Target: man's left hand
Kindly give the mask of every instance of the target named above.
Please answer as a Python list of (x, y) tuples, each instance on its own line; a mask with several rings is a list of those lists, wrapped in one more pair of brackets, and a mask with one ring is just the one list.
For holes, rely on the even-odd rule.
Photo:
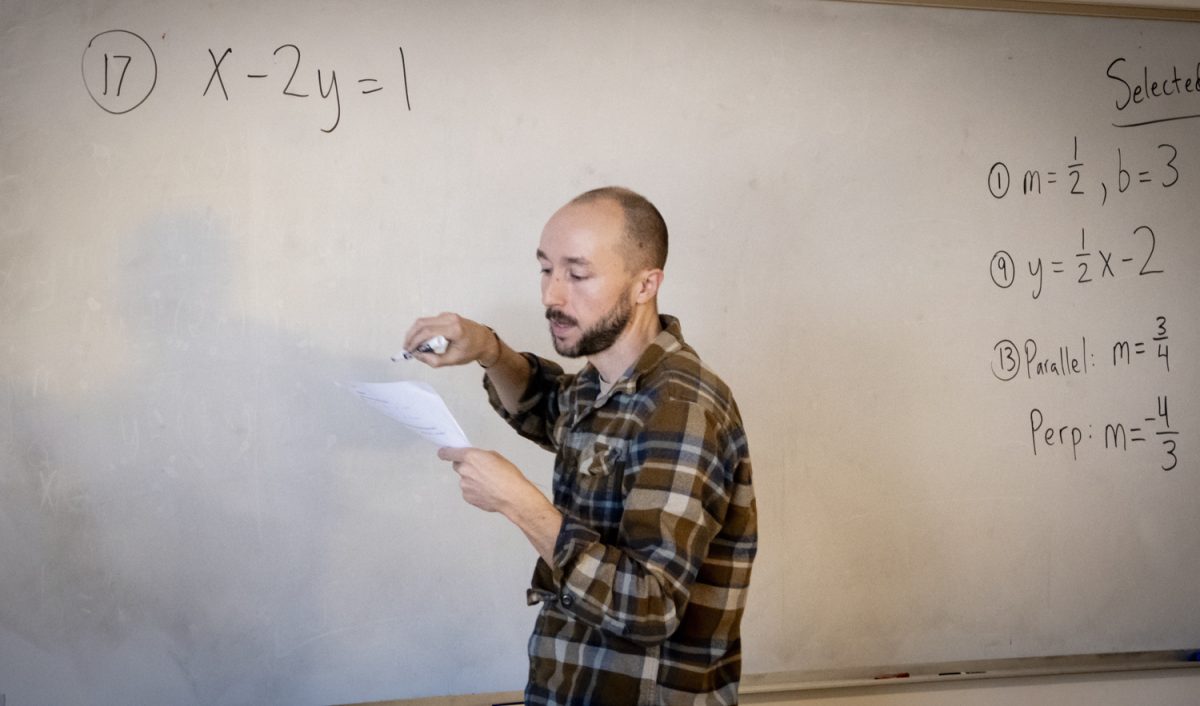
[(486, 511), (508, 514), (532, 492), (541, 495), (516, 466), (497, 452), (474, 448), (455, 448), (445, 447), (438, 450), (439, 459), (452, 462), (452, 467), (460, 477), (460, 486), (463, 497), (468, 503)]
[(532, 484), (516, 466), (496, 452), (474, 448), (457, 448), (443, 447), (437, 452), (440, 459), (450, 462), (460, 477), (460, 486), (463, 498), (472, 505), (486, 511), (501, 513), (521, 529), (542, 558), (549, 562), (553, 560), (555, 544), (563, 523), (562, 515), (538, 488)]

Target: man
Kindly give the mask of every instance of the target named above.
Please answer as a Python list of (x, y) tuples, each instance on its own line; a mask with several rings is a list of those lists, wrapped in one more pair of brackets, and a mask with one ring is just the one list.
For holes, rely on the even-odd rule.
[(465, 500), (484, 510), (502, 513), (522, 530), (539, 554), (528, 601), (542, 604), (531, 641), (526, 704), (735, 704), (741, 668), (740, 626), (756, 545), (756, 513), (747, 443), (737, 407), (728, 388), (683, 340), (678, 320), (658, 313), (656, 300), (666, 258), (667, 229), (657, 209), (639, 194), (612, 186), (582, 194), (554, 214), (545, 227), (538, 248), (543, 302), (555, 351), (566, 357), (586, 357), (587, 363), (578, 374), (565, 374), (556, 363), (512, 350), (491, 329), (451, 313), (416, 321), (405, 337), (408, 351), (439, 334), (450, 341), (445, 354), (419, 353), (416, 357), (432, 366), (480, 363), (490, 403), (521, 435), (556, 453), (552, 503), (503, 455), (479, 449), (441, 449), (438, 456), (453, 463)]

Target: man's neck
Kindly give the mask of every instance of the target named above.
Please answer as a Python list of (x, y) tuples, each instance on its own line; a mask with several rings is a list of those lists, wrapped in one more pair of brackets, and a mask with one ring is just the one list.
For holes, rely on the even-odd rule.
[(625, 330), (613, 345), (601, 352), (588, 357), (588, 361), (596, 368), (600, 376), (602, 392), (606, 392), (641, 356), (662, 330), (656, 306), (649, 306), (636, 307), (634, 314)]

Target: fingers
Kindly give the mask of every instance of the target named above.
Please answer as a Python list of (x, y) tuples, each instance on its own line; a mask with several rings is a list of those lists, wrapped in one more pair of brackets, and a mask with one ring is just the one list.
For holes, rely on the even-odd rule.
[(443, 313), (433, 317), (424, 317), (416, 320), (405, 335), (405, 350), (415, 353), (416, 349), (422, 344), (438, 335), (446, 337), (448, 341), (454, 341), (461, 337), (461, 324), (459, 315), (449, 313)]
[[(467, 334), (470, 326), (475, 323), (454, 313), (445, 312), (436, 316), (417, 319), (405, 335), (405, 350), (418, 360), (432, 367), (463, 364), (474, 360), (473, 346)], [(422, 344), (437, 336), (442, 336), (449, 342), (445, 352), (441, 354), (419, 352), (418, 349)]]
[(471, 447), (461, 448), (442, 447), (438, 451), (438, 458), (449, 461), (459, 477), (459, 485), (463, 497), (469, 504), (489, 512), (504, 512), (523, 497), (527, 497), (531, 491), (544, 501), (540, 493), (513, 464), (496, 452)]
[(463, 474), (463, 468), (467, 449), (463, 448), (443, 447), (438, 450), (438, 457), (442, 460), (451, 462), (451, 467), (454, 472), (460, 476), (460, 486), (467, 481)]
[(494, 475), (499, 468), (498, 462), (502, 461), (507, 462), (504, 458), (493, 452), (471, 447), (441, 447), (437, 453), (440, 460), (451, 462), (454, 470), (461, 475), (466, 471), (473, 471), (467, 475), (489, 474)]

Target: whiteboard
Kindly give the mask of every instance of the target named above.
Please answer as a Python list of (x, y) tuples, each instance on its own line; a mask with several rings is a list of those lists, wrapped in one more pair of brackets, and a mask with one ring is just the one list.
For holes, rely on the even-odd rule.
[(514, 435), (486, 408), (477, 367), (435, 371), (390, 361), (413, 317), (452, 310), (492, 325), (516, 348), (549, 353), (533, 253), (544, 220), (575, 193), (610, 183), (645, 192), (664, 212), (674, 241), (660, 304), (734, 391), (745, 418), (756, 475), (761, 541), (744, 627), (745, 673), (1194, 647), (1200, 627), (1194, 588), (1200, 581), (1197, 289), (1200, 162), (1197, 26), (816, 2), (101, 3), (6, 1), (0, 11), (0, 692), (12, 703), (325, 703), (520, 689), (534, 611), (523, 600), (535, 555), (517, 529), (462, 502), (453, 475), (428, 446), (350, 395), (352, 381), (420, 380), (439, 388), (474, 443), (501, 451), (548, 488), (552, 458)]

